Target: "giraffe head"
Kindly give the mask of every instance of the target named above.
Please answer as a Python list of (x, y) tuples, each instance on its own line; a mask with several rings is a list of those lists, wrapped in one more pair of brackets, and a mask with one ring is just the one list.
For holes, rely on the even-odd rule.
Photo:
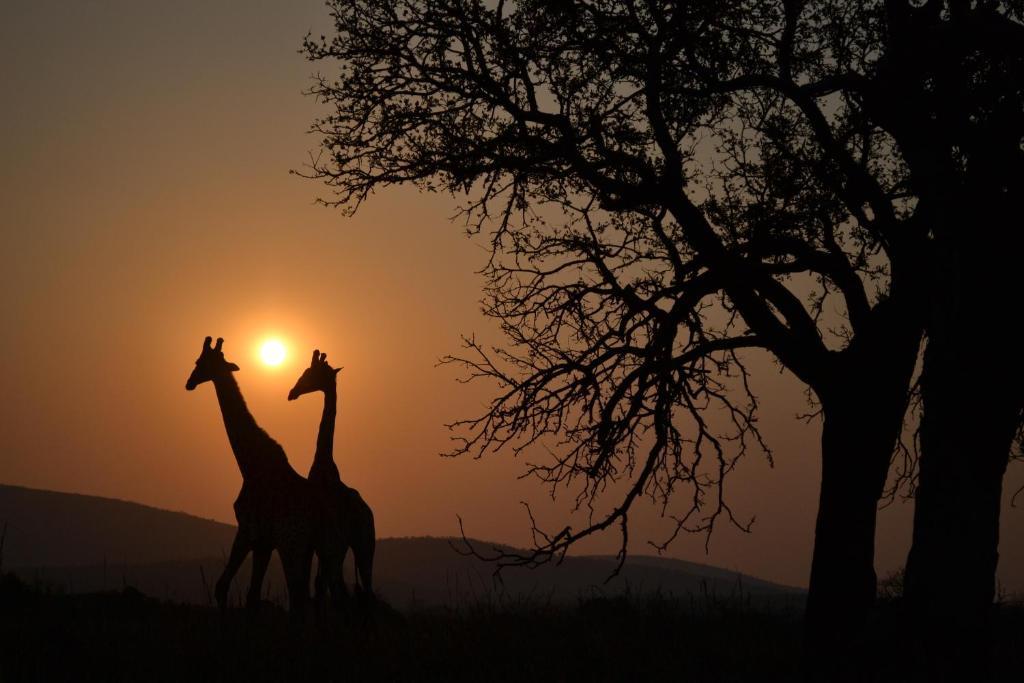
[(204, 341), (204, 345), (193, 370), (186, 383), (185, 388), (190, 391), (200, 384), (239, 370), (236, 364), (226, 361), (222, 349), (223, 339), (217, 338), (216, 345), (211, 347), (212, 338), (208, 336)]
[(325, 391), (336, 386), (336, 375), (342, 368), (332, 368), (326, 361), (326, 353), (321, 354), (318, 350), (314, 350), (310, 367), (304, 371), (288, 395), (288, 401), (294, 400), (304, 394), (316, 391)]

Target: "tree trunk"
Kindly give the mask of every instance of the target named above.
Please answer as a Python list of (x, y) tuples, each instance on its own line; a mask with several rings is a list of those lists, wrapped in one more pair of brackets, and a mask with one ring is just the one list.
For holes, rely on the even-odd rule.
[(877, 327), (878, 332), (840, 354), (828, 385), (820, 391), (824, 418), (822, 437), (822, 478), (805, 623), (808, 660), (811, 672), (826, 680), (838, 680), (837, 673), (850, 663), (847, 655), (854, 654), (876, 594), (874, 555), (877, 508), (885, 485), (891, 460), (899, 438), (908, 402), (910, 381), (918, 352), (920, 330), (909, 317), (900, 320), (893, 309), (889, 325)]
[(924, 660), (948, 680), (985, 680), (991, 607), (995, 598), (1002, 482), (1020, 413), (1019, 401), (998, 394), (999, 390), (967, 368), (937, 368), (945, 363), (931, 359), (931, 340), (926, 358), (922, 391), (924, 413), (921, 426), (921, 457), (914, 519), (913, 542), (906, 566), (905, 595), (926, 648)]
[(883, 440), (879, 429), (868, 416), (861, 422), (862, 415), (851, 405), (840, 409), (833, 408), (825, 418), (822, 440), (822, 478), (807, 608), (807, 623), (816, 632), (824, 625), (845, 629), (861, 620), (874, 597), (876, 578), (873, 565), (876, 510), (888, 469), (890, 451), (870, 442)]
[(831, 404), (826, 404), (822, 438), (822, 477), (807, 607), (807, 623), (811, 632), (858, 629), (875, 597), (874, 545), (877, 507), (884, 487), (906, 406), (906, 387), (902, 390), (903, 400), (898, 406), (889, 402), (875, 402), (880, 392), (864, 387), (849, 388)]
[(921, 449), (912, 546), (906, 565), (905, 596), (926, 647), (926, 661), (947, 677), (985, 678), (990, 617), (996, 586), (1002, 481), (1021, 414), (1021, 382), (1024, 378), (1018, 340), (997, 330), (980, 338), (979, 332), (1006, 318), (1008, 282), (995, 281), (1013, 271), (1008, 263), (994, 263), (999, 257), (983, 259), (962, 252), (948, 255), (952, 265), (938, 283), (921, 380), (922, 400)]

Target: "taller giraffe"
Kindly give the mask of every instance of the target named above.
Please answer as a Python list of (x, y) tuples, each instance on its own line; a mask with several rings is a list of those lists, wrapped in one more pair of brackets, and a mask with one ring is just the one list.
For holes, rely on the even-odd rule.
[(249, 552), (253, 552), (252, 575), (246, 602), (250, 609), (259, 603), (261, 586), (273, 550), (277, 549), (285, 574), (291, 615), (301, 617), (308, 599), (311, 561), (313, 552), (330, 559), (326, 580), (334, 586), (341, 583), (340, 563), (343, 544), (335, 519), (319, 487), (314, 486), (291, 467), (281, 446), (259, 427), (247, 407), (233, 373), (239, 370), (238, 366), (225, 360), (220, 337), (211, 348), (211, 337), (206, 337), (201, 353), (186, 384), (186, 390), (192, 391), (200, 384), (211, 380), (215, 388), (229, 442), (243, 479), (242, 487), (234, 506), (238, 528), (226, 566), (216, 585), (215, 596), (219, 606), (225, 609), (231, 581)]
[[(288, 401), (294, 400), (304, 394), (322, 390), (324, 396), (324, 405), (316, 445), (315, 455), (308, 477), (310, 482), (321, 487), (332, 502), (344, 535), (352, 547), (356, 570), (356, 580), (369, 597), (373, 596), (372, 572), (375, 543), (375, 530), (373, 513), (358, 491), (345, 485), (342, 481), (333, 456), (334, 431), (337, 412), (337, 374), (341, 368), (332, 368), (326, 361), (326, 355), (314, 350), (310, 367), (305, 370), (288, 395)], [(321, 581), (318, 576), (318, 588)], [(324, 561), (321, 557), (321, 568)]]

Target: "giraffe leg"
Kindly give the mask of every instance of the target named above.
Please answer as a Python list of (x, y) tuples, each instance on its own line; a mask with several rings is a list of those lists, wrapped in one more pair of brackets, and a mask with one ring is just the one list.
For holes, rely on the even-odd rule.
[(248, 553), (253, 548), (246, 535), (240, 529), (236, 534), (227, 563), (215, 586), (215, 598), (218, 605), (222, 610), (226, 609), (228, 594), (231, 582)]
[(316, 577), (314, 581), (315, 590), (314, 595), (315, 602), (321, 605), (327, 596), (328, 589), (324, 564), (325, 561), (321, 552), (316, 552), (318, 567)]
[(344, 581), (344, 561), (348, 552), (350, 536), (346, 527), (347, 515), (342, 507), (336, 507), (337, 502), (326, 506), (327, 513), (319, 516), (316, 537), (317, 552), (320, 559), (317, 578), (318, 589), (325, 595), (329, 592), (333, 607), (341, 612), (346, 608), (349, 596)]
[(363, 508), (359, 517), (359, 527), (357, 531), (357, 544), (354, 548), (355, 561), (359, 584), (365, 597), (373, 598), (373, 587), (372, 574), (375, 549), (375, 527), (373, 514), (369, 507), (363, 503)]
[(370, 524), (372, 525), (368, 531), (364, 530), (363, 536), (360, 540), (360, 546), (355, 553), (356, 572), (357, 572), (362, 594), (366, 597), (373, 598), (373, 582), (372, 578), (373, 564), (375, 549), (375, 538), (371, 519)]
[(322, 550), (317, 550), (318, 566), (317, 573), (314, 582), (315, 589), (314, 600), (319, 616), (327, 616), (329, 605), (337, 598), (331, 578), (333, 574), (329, 564), (335, 561), (333, 557)]
[(246, 601), (246, 608), (251, 611), (255, 610), (259, 606), (261, 599), (261, 591), (264, 578), (268, 567), (272, 552), (272, 547), (262, 547), (253, 548), (253, 559), (251, 579)]
[(347, 554), (347, 547), (343, 547), (339, 550), (318, 551), (318, 570), (315, 582), (317, 601), (322, 604), (329, 597), (334, 606), (340, 608), (347, 601), (349, 596), (344, 581), (344, 561)]
[(331, 594), (333, 607), (341, 612), (348, 608), (349, 594), (344, 579), (344, 560), (347, 552), (344, 548), (343, 551), (333, 556), (331, 564), (326, 568), (327, 574), (325, 581), (329, 586)]
[(355, 555), (356, 567), (359, 577), (359, 585), (361, 596), (372, 598), (374, 594), (372, 574), (373, 569), (374, 549), (374, 542), (371, 540), (368, 547), (364, 547), (360, 553)]
[(288, 589), (290, 618), (294, 622), (302, 620), (309, 597), (309, 587), (312, 556), (312, 549), (290, 548), (288, 549), (279, 549), (285, 574)]

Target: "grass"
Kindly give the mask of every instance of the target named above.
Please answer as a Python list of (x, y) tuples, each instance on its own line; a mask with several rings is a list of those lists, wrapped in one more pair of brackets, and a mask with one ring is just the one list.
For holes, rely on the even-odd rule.
[[(9, 575), (0, 580), (0, 681), (135, 681), (444, 680), (501, 681), (510, 680), (601, 681), (673, 679), (687, 681), (799, 681), (801, 627), (798, 615), (764, 612), (744, 603), (706, 597), (682, 600), (665, 597), (588, 597), (568, 606), (534, 601), (485, 600), (453, 609), (418, 609), (402, 615), (382, 604), (373, 610), (292, 626), (283, 610), (268, 604), (253, 618), (240, 609), (221, 614), (217, 609), (160, 602), (131, 589), (87, 595), (68, 595), (25, 584)], [(1020, 674), (1024, 610), (1017, 604), (1001, 611), (999, 632), (1005, 634), (994, 650), (998, 670)], [(866, 644), (878, 660), (867, 668), (875, 673), (861, 680), (902, 680), (898, 661), (884, 645), (898, 646), (901, 637), (883, 608), (877, 616), (878, 642)]]

